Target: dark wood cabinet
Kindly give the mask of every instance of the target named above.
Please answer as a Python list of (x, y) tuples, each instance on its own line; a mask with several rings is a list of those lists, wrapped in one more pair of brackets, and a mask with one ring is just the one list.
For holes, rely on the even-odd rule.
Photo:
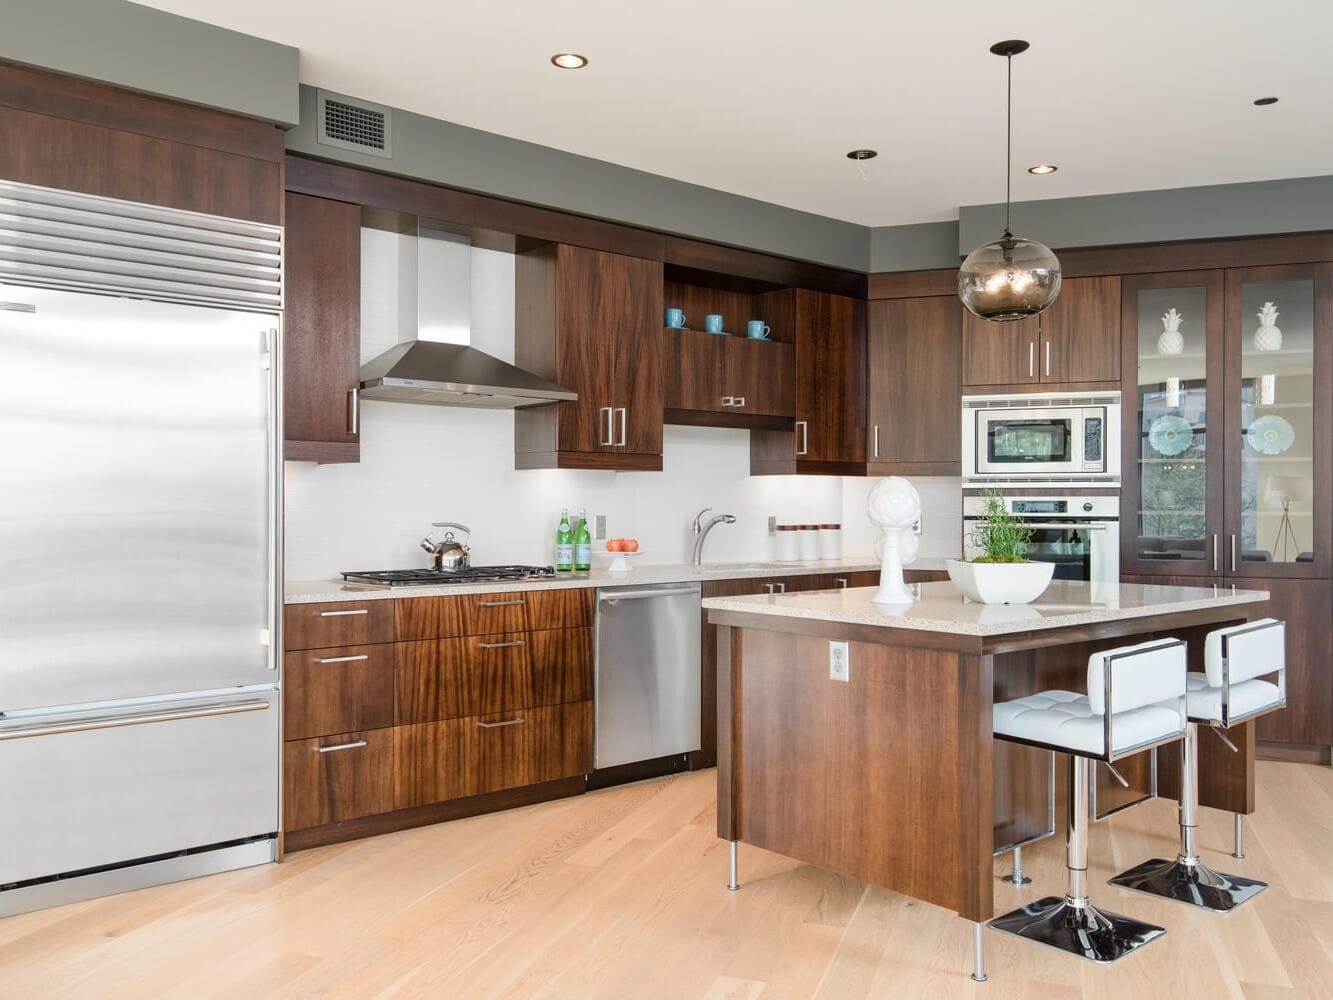
[(868, 472), (873, 475), (960, 475), (960, 378), (963, 308), (956, 295), (876, 300), (868, 305), (867, 383)]
[(292, 831), (335, 824), (390, 811), (394, 804), (394, 729), (377, 729), (360, 732), (350, 732), (313, 739), (288, 741), (284, 746), (283, 830)]
[(354, 462), (359, 460), (360, 276), (360, 207), (348, 203), (290, 193), (286, 197), (285, 297), (283, 378), (284, 388), (284, 458), (325, 462)]
[(1040, 316), (1004, 323), (983, 320), (964, 310), (963, 319), (963, 385), (970, 388), (1040, 392), (1043, 387), (1120, 381), (1120, 278), (1113, 275), (1065, 279), (1056, 301)]
[(793, 330), (796, 349), (796, 399), (795, 426), (793, 432), (766, 430), (751, 432), (751, 475), (805, 473), (835, 475), (862, 475), (865, 471), (865, 380), (866, 346), (865, 301), (802, 289), (785, 289), (760, 296), (766, 316), (774, 329)]
[[(792, 418), (795, 411), (795, 349), (791, 344), (751, 340), (736, 336), (717, 336), (696, 330), (664, 330), (666, 341), (666, 422), (748, 426), (747, 416)], [(704, 414), (718, 414), (726, 418), (713, 421), (698, 418)]]
[(661, 469), (664, 385), (664, 344), (662, 336), (663, 264), (659, 262), (561, 244), (550, 244), (518, 255), (516, 263), (516, 364), (578, 392), (578, 400), (519, 410), (515, 416), (516, 468), (589, 468), (652, 472)]
[(287, 651), (283, 659), (284, 709), (284, 740), (295, 740), (351, 731), (382, 728), (394, 725), (394, 650), (392, 644), (380, 643), (333, 648)]

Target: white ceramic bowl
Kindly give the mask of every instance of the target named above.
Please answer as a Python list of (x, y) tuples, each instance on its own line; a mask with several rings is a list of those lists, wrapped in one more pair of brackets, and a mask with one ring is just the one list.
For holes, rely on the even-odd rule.
[(972, 601), (985, 604), (1025, 604), (1035, 600), (1047, 589), (1053, 576), (1054, 563), (1044, 562), (1009, 563), (977, 563), (954, 560), (947, 560), (947, 570), (954, 586)]

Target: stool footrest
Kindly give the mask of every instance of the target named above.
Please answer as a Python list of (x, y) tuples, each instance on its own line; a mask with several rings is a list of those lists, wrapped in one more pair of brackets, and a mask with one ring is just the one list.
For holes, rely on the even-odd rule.
[(1071, 906), (1067, 898), (1053, 896), (1044, 898), (992, 920), (989, 925), (996, 930), (1017, 935), (1104, 964), (1113, 962), (1164, 934), (1162, 927), (1132, 918), (1100, 910), (1090, 903), (1082, 906)]
[(1185, 864), (1178, 860), (1151, 859), (1111, 879), (1110, 884), (1204, 908), (1217, 912), (1229, 912), (1267, 888), (1267, 883), (1234, 875), (1219, 873), (1201, 863)]

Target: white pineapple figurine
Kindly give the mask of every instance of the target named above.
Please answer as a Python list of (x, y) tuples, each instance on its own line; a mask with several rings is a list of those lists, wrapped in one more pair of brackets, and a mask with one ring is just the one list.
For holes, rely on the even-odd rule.
[(1254, 346), (1257, 351), (1264, 352), (1281, 350), (1283, 340), (1282, 333), (1275, 323), (1279, 314), (1274, 302), (1265, 302), (1257, 314), (1261, 324), (1254, 333)]
[(1158, 352), (1162, 355), (1178, 355), (1182, 352), (1184, 343), (1182, 335), (1179, 328), (1183, 317), (1175, 308), (1170, 308), (1163, 316), (1164, 331), (1160, 334), (1157, 343)]

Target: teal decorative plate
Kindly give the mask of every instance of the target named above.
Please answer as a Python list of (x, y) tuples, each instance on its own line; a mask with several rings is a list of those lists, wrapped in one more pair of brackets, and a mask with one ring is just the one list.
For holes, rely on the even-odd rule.
[(1193, 431), (1189, 422), (1177, 414), (1166, 414), (1154, 420), (1150, 427), (1148, 436), (1150, 445), (1160, 454), (1171, 457), (1181, 454), (1192, 445)]
[(1295, 432), (1290, 423), (1280, 416), (1269, 414), (1257, 418), (1251, 422), (1246, 431), (1246, 440), (1253, 449), (1263, 455), (1278, 455), (1288, 450), (1295, 441)]

